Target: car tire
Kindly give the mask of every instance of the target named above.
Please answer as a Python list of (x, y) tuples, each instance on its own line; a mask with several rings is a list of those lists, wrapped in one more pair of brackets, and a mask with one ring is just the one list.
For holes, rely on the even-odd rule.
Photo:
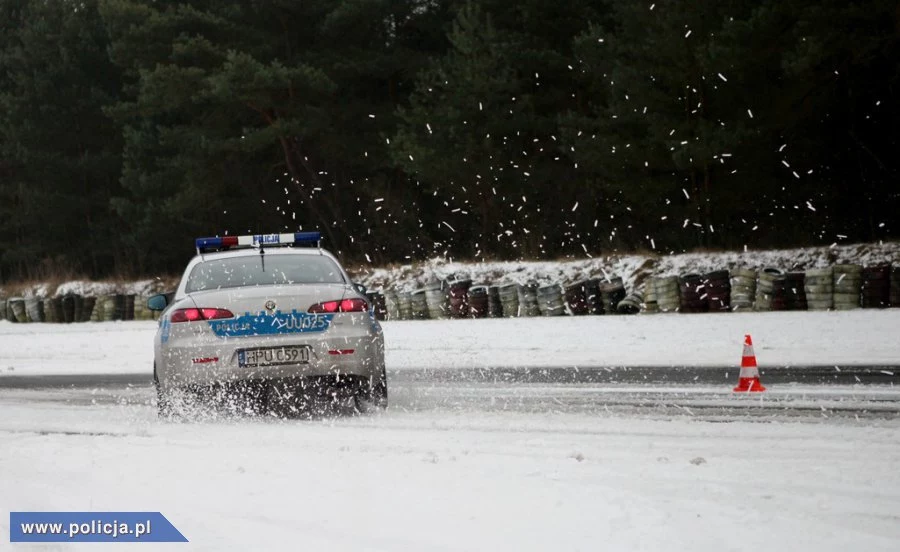
[[(163, 420), (176, 421), (182, 419), (182, 411), (174, 406), (176, 402), (172, 392), (164, 391), (158, 380), (154, 366), (154, 386), (156, 391), (157, 401), (157, 414), (159, 419)], [(187, 398), (182, 398), (183, 403)]]
[(382, 368), (381, 376), (374, 378), (370, 399), (371, 404), (375, 407), (382, 410), (386, 409), (388, 405), (388, 392), (387, 383), (386, 368)]
[(157, 414), (160, 419), (169, 420), (174, 418), (174, 411), (172, 407), (172, 398), (169, 393), (163, 391), (158, 381), (154, 380), (154, 385), (156, 390), (157, 400)]

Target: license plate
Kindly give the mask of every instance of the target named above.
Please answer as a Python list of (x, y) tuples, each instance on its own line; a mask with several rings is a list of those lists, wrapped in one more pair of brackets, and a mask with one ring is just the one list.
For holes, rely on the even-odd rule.
[(255, 367), (299, 364), (308, 363), (310, 358), (310, 349), (306, 346), (286, 346), (282, 347), (250, 349), (241, 350), (238, 354), (239, 366), (244, 367)]

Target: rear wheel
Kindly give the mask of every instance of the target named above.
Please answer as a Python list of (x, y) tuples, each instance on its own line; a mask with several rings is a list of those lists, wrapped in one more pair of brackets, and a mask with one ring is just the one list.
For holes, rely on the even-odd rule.
[(381, 409), (386, 409), (388, 405), (388, 394), (387, 383), (386, 368), (382, 368), (382, 374), (374, 379), (371, 394), (371, 400), (374, 406)]

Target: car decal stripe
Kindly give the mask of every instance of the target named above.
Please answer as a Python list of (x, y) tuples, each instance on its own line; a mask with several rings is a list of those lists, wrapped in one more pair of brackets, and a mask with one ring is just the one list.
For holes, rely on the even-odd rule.
[(334, 314), (311, 314), (294, 310), (288, 314), (277, 311), (271, 314), (263, 312), (252, 314), (248, 312), (241, 316), (233, 319), (209, 321), (210, 328), (218, 337), (234, 337), (301, 333), (324, 332), (329, 328)]

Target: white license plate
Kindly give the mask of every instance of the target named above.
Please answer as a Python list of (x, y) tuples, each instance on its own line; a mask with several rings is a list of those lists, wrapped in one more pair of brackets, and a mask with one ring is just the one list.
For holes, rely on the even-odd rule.
[(310, 350), (308, 346), (286, 346), (282, 347), (250, 349), (241, 350), (238, 354), (239, 366), (244, 367), (255, 367), (298, 364), (308, 363), (310, 359)]

